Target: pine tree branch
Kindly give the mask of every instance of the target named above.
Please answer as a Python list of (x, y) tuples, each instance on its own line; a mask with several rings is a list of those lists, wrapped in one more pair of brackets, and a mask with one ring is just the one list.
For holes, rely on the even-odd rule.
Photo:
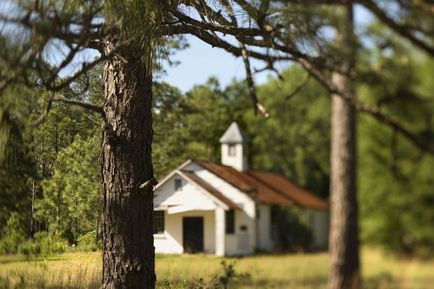
[(43, 112), (38, 118), (33, 121), (31, 121), (29, 125), (32, 127), (35, 127), (40, 125), (45, 119), (48, 115), (52, 107), (54, 97), (55, 96), (51, 95)]
[(6, 78), (2, 78), (0, 81), (0, 95), (4, 89), (11, 83), (11, 80)]
[[(196, 20), (184, 14), (174, 14), (180, 16), (181, 25), (166, 27), (168, 34), (191, 34), (214, 47), (222, 48), (237, 57), (242, 57), (246, 70), (249, 92), (253, 100), (255, 93), (249, 59), (251, 57), (266, 61), (272, 68), (274, 61), (291, 60), (299, 63), (318, 81), (329, 91), (345, 99), (359, 111), (369, 114), (379, 121), (393, 128), (422, 150), (434, 154), (434, 149), (432, 144), (425, 141), (405, 127), (400, 122), (385, 114), (377, 107), (370, 107), (359, 101), (355, 96), (344, 93), (335, 87), (329, 79), (321, 72), (325, 68), (340, 73), (345, 73), (334, 63), (325, 62), (320, 58), (315, 58), (301, 52), (295, 47), (270, 23), (264, 17), (264, 11), (259, 11), (246, 0), (234, 0), (252, 19), (257, 22), (258, 27), (253, 29), (247, 28), (239, 29), (234, 14), (228, 8), (229, 3), (225, 0), (221, 0), (222, 5), (226, 7), (231, 20), (223, 25), (219, 23), (207, 23)], [(361, 2), (374, 4), (371, 8), (377, 13), (377, 17), (381, 16), (383, 21), (405, 37), (414, 42), (431, 54), (434, 50), (425, 43), (411, 35), (404, 26), (400, 26), (391, 19), (370, 0), (357, 0)], [(230, 34), (238, 40), (239, 48), (217, 36), (214, 32)], [(248, 49), (247, 45), (260, 48), (268, 48), (267, 53), (256, 52)], [(306, 80), (301, 82), (295, 91), (296, 94), (305, 84)], [(328, 0), (327, 4), (341, 4), (341, 2)], [(269, 55), (269, 50), (274, 51), (276, 55)], [(263, 39), (252, 36), (256, 33)]]
[(63, 97), (56, 97), (53, 95), (51, 95), (43, 112), (38, 118), (30, 122), (29, 126), (34, 127), (39, 126), (46, 118), (49, 114), (52, 108), (53, 103), (56, 102), (62, 102), (66, 104), (78, 106), (91, 111), (96, 112), (99, 114), (103, 116), (104, 115), (103, 108), (99, 106), (90, 103)]
[(306, 60), (299, 60), (299, 63), (320, 83), (332, 94), (334, 94), (344, 99), (358, 111), (366, 113), (382, 123), (387, 125), (395, 130), (411, 142), (417, 147), (426, 152), (434, 155), (434, 143), (422, 139), (408, 129), (401, 123), (392, 117), (385, 114), (377, 107), (371, 107), (358, 100), (357, 96), (353, 94), (345, 92), (339, 89), (318, 69)]
[[(252, 73), (250, 62), (249, 53), (245, 45), (241, 40), (237, 38), (242, 53), (242, 57), (245, 68), (246, 74), (246, 79), (249, 93), (252, 99), (253, 104), (255, 113), (258, 111), (266, 118), (270, 118), (270, 115), (266, 108), (259, 102), (257, 95), (253, 78)], [(234, 25), (238, 26), (236, 18), (232, 7), (229, 2), (225, 0), (221, 0), (223, 5), (226, 9), (231, 21)]]
[[(242, 51), (239, 47), (235, 46), (219, 37), (212, 34), (207, 31), (195, 26), (187, 24), (182, 25), (168, 26), (161, 27), (159, 33), (163, 36), (170, 36), (182, 34), (189, 34), (194, 36), (198, 38), (207, 43), (213, 47), (221, 48), (230, 53), (236, 57), (242, 57)], [(289, 55), (272, 55), (255, 51), (249, 50), (249, 56), (254, 58), (268, 62), (283, 61), (292, 61), (295, 59)]]
[(309, 82), (311, 75), (309, 72), (300, 82), (293, 90), (293, 91), (286, 96), (285, 99), (287, 101), (289, 100), (300, 92), (306, 85)]
[(104, 115), (104, 112), (102, 107), (94, 104), (82, 101), (71, 99), (63, 97), (56, 97), (52, 100), (55, 102), (63, 102), (63, 103), (72, 105), (80, 107), (97, 113), (101, 115)]
[(370, 11), (381, 21), (385, 24), (396, 33), (408, 40), (414, 45), (420, 49), (423, 50), (430, 55), (434, 57), (434, 47), (429, 45), (429, 44), (418, 38), (410, 31), (408, 30), (406, 26), (398, 23), (386, 14), (374, 1), (370, 0), (357, 0), (358, 3), (362, 5)]
[(202, 29), (211, 31), (215, 32), (219, 32), (236, 36), (236, 35), (251, 36), (257, 36), (263, 34), (263, 30), (258, 29), (254, 28), (249, 28), (239, 27), (232, 25), (218, 23), (218, 24), (201, 21), (195, 19), (191, 17), (186, 15), (178, 10), (172, 10), (172, 14), (182, 22), (198, 27)]
[(434, 17), (434, 3), (429, 3), (428, 1), (420, 0), (414, 0), (409, 4), (412, 5), (418, 8), (423, 11), (430, 14)]

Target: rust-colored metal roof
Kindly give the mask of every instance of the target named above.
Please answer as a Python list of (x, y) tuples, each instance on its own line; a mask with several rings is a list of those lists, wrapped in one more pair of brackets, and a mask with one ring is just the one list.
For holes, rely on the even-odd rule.
[(246, 173), (240, 172), (233, 168), (229, 166), (221, 165), (210, 162), (204, 161), (194, 161), (198, 164), (209, 171), (232, 185), (250, 196), (257, 201), (264, 203), (270, 204), (283, 205), (293, 205), (293, 201), (287, 197), (283, 194), (275, 190), (264, 183), (260, 180)]
[(240, 207), (234, 203), (228, 198), (221, 193), (221, 192), (201, 178), (192, 172), (184, 170), (181, 170), (181, 172), (204, 189), (222, 202), (226, 205), (231, 209), (240, 209)]
[(296, 204), (300, 206), (305, 207), (316, 209), (328, 209), (328, 203), (320, 198), (305, 190), (296, 185), (280, 175), (272, 173), (259, 171), (249, 171), (247, 174), (253, 177), (262, 182), (274, 190), (279, 192), (284, 195), (291, 200)]
[(268, 204), (287, 205), (291, 205), (295, 204), (302, 207), (317, 209), (328, 209), (328, 203), (320, 198), (296, 185), (280, 175), (273, 173), (258, 171), (241, 172), (229, 166), (221, 165), (206, 161), (194, 161), (196, 163), (250, 196), (257, 201)]

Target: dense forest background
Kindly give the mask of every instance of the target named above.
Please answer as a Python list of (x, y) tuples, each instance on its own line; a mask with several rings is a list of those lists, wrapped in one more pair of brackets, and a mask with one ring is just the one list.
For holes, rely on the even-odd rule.
[[(249, 161), (252, 168), (278, 172), (323, 198), (328, 199), (330, 146), (330, 99), (326, 91), (300, 68), (290, 66), (279, 78), (270, 76), (267, 82), (258, 87), (258, 94), (272, 116), (267, 120), (254, 114), (245, 82), (234, 81), (226, 87), (221, 87), (217, 79), (213, 78), (185, 93), (163, 82), (154, 82), (154, 127), (153, 160), (157, 178), (161, 179), (167, 173), (189, 158), (220, 161), (220, 145), (218, 139), (232, 121), (237, 121), (249, 139)], [(34, 127), (24, 126), (6, 114), (0, 115), (13, 125), (7, 129), (0, 128), (0, 133), (8, 134), (7, 143), (0, 162), (0, 253), (49, 253), (72, 245), (84, 250), (96, 250), (99, 244), (100, 172), (99, 163), (101, 138), (100, 133), (101, 120), (98, 115), (77, 107), (54, 103), (51, 112), (43, 123)], [(361, 216), (361, 236), (364, 243), (378, 245), (399, 253), (426, 256), (434, 253), (434, 210), (433, 177), (434, 157), (418, 149), (390, 128), (379, 123), (368, 115), (358, 114), (358, 181)], [(394, 47), (362, 54), (358, 66), (358, 94), (364, 101), (378, 105), (417, 131), (433, 124), (434, 62), (416, 53), (410, 58), (404, 45), (395, 42)], [(90, 99), (95, 103), (102, 103), (102, 85), (99, 66), (90, 73), (90, 81), (78, 80), (71, 86), (70, 97)], [(3, 105), (18, 106), (30, 120), (41, 114), (43, 103), (33, 103), (29, 100), (20, 102), (13, 96), (19, 93), (24, 99), (33, 92), (24, 88), (11, 91), (1, 99)]]

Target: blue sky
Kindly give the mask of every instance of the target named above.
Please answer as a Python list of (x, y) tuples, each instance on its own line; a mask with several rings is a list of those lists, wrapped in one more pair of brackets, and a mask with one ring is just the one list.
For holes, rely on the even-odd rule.
[[(165, 67), (167, 74), (161, 78), (170, 84), (179, 88), (184, 92), (190, 89), (195, 85), (205, 83), (210, 77), (214, 76), (218, 78), (223, 87), (235, 79), (242, 80), (245, 76), (245, 72), (243, 62), (241, 58), (237, 58), (219, 48), (213, 48), (209, 45), (194, 37), (188, 37), (189, 48), (178, 52), (171, 58), (181, 63), (173, 67)], [(263, 72), (255, 75), (255, 80), (259, 83), (263, 82), (269, 73)], [(260, 61), (252, 60), (252, 66), (256, 68), (261, 68), (264, 66)]]

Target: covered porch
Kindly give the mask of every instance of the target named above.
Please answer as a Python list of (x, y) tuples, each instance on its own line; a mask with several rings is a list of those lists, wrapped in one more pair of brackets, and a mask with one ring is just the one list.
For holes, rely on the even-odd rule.
[[(156, 253), (177, 254), (202, 252), (221, 256), (225, 256), (225, 246), (226, 242), (225, 237), (225, 212), (224, 208), (218, 207), (208, 210), (192, 209), (184, 210), (174, 207), (170, 207), (164, 210), (156, 210), (154, 226), (154, 244)], [(156, 223), (158, 223), (157, 228), (155, 228)]]

